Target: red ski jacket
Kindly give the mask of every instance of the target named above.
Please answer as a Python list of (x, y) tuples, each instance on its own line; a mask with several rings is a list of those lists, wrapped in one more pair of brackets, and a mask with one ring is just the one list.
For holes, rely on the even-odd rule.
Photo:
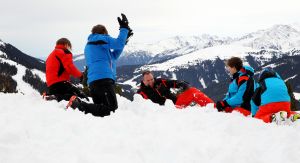
[(48, 87), (58, 82), (65, 81), (69, 81), (70, 79), (70, 75), (79, 78), (82, 76), (82, 73), (77, 69), (73, 63), (72, 57), (72, 53), (68, 50), (62, 45), (56, 45), (55, 49), (53, 51), (48, 57), (46, 61), (46, 79), (47, 85)]

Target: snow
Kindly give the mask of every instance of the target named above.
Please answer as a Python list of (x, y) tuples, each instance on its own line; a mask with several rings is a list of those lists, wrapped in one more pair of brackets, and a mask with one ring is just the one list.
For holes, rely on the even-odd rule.
[(125, 84), (132, 86), (134, 88), (136, 88), (138, 83), (135, 81), (134, 82), (135, 79), (140, 77), (141, 75), (142, 74), (135, 76), (132, 78), (122, 83)]
[(203, 78), (202, 77), (199, 81), (204, 89), (207, 88), (207, 87)]
[(7, 54), (1, 51), (0, 52), (0, 57), (5, 58), (7, 58)]
[(294, 79), (296, 76), (297, 78), (297, 75), (293, 75), (295, 76), (292, 76), (288, 78), (285, 79), (285, 82), (289, 80)]
[(0, 42), (0, 46), (5, 46), (5, 44), (1, 39)]
[(280, 64), (270, 64), (262, 67), (265, 68), (274, 68), (284, 64), (286, 63), (282, 63)]
[[(11, 65), (14, 65), (17, 69), (17, 74), (11, 77), (17, 82), (17, 91), (24, 94), (33, 94), (37, 92), (27, 83), (23, 81), (23, 76), (25, 75), (26, 67), (16, 63), (16, 62), (7, 59), (1, 58), (0, 59), (1, 60), (3, 61), (1, 62), (5, 62)], [(43, 78), (42, 73), (37, 70), (35, 70), (35, 73), (39, 73), (37, 74), (42, 76), (40, 76), (42, 80), (46, 77), (44, 76)]]
[(295, 98), (298, 100), (300, 100), (300, 93), (298, 93), (294, 92)]
[(160, 106), (143, 99), (139, 95), (135, 96), (134, 103), (118, 96), (119, 108), (113, 115), (104, 118), (94, 117), (90, 114), (85, 115), (77, 110), (63, 109), (67, 102), (43, 101), (39, 95), (4, 94), (0, 93), (0, 133), (0, 162), (96, 162), (128, 162), (132, 163), (139, 162), (223, 162), (270, 162), (274, 163), (287, 162), (294, 162), (300, 154), (299, 130), (300, 124), (296, 123), (291, 126), (277, 126), (273, 124), (266, 124), (261, 121), (249, 117), (245, 118), (239, 114), (230, 114), (220, 113), (209, 107), (205, 108), (191, 107), (182, 110), (175, 109), (171, 101), (167, 101), (166, 106)]
[(46, 82), (46, 80), (45, 73), (39, 70), (35, 69), (31, 69), (32, 73), (39, 76), (42, 81)]
[(229, 58), (233, 56), (238, 56), (243, 58), (249, 54), (246, 52), (251, 52), (255, 51), (255, 50), (249, 47), (245, 47), (238, 44), (231, 44), (229, 45), (220, 45), (218, 46), (201, 49), (192, 53), (187, 54), (179, 57), (174, 58), (162, 63), (150, 65), (143, 66), (140, 70), (150, 69), (153, 71), (165, 71), (167, 70), (172, 71), (176, 70), (176, 67), (187, 67), (196, 64), (200, 61), (209, 60), (214, 60), (218, 57), (221, 59), (225, 59)]
[(73, 56), (74, 60), (73, 58), (73, 61), (77, 61), (85, 59), (85, 57), (83, 53), (82, 54), (74, 55)]

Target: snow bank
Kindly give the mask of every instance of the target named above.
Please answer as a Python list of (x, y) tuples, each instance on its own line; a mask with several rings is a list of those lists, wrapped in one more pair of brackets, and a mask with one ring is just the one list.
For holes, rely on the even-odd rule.
[(134, 163), (147, 162), (151, 163), (164, 162), (180, 163), (185, 162), (270, 162), (294, 162), (300, 154), (300, 144), (298, 140), (300, 136), (300, 123), (289, 126), (277, 126), (273, 124), (266, 124), (258, 120), (244, 117), (237, 113), (231, 114), (219, 113), (209, 107), (205, 108), (191, 107), (183, 110), (175, 109), (172, 103), (168, 100), (166, 106), (159, 106), (143, 99), (139, 96), (135, 96), (135, 101), (131, 102), (118, 96), (119, 108), (113, 115), (104, 118), (94, 117), (90, 114), (85, 115), (77, 110), (63, 110), (67, 102), (43, 101), (39, 95), (0, 94), (0, 162), (52, 162), (127, 162)]

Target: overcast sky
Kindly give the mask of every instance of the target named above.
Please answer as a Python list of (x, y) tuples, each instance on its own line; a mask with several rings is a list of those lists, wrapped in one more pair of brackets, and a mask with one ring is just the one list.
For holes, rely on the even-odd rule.
[(92, 27), (97, 24), (102, 24), (106, 26), (110, 35), (117, 36), (119, 27), (117, 19), (121, 12), (125, 13), (129, 20), (131, 28), (134, 30), (134, 35), (131, 40), (133, 42), (142, 42), (151, 43), (155, 41), (178, 35), (200, 35), (205, 33), (215, 35), (237, 37), (261, 29), (268, 28), (276, 24), (291, 24), (300, 22), (300, 0), (117, 0), (28, 0), (0, 0), (0, 39), (5, 42), (10, 43), (29, 55), (37, 57), (45, 57), (53, 50), (56, 40), (62, 37), (66, 37), (70, 39), (73, 45), (73, 53), (78, 53), (83, 52), (87, 37)]

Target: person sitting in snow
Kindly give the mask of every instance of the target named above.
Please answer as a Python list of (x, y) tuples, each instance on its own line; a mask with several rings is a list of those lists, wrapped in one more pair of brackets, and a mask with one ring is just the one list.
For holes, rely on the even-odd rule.
[(218, 111), (230, 112), (235, 111), (239, 112), (246, 116), (250, 115), (251, 113), (251, 106), (250, 101), (251, 103), (251, 98), (253, 95), (255, 87), (255, 82), (253, 78), (254, 73), (254, 69), (252, 67), (248, 66), (243, 66), (243, 63), (241, 59), (237, 57), (233, 57), (228, 60), (227, 59), (226, 67), (232, 76), (232, 78), (228, 88), (228, 91), (225, 97), (222, 101), (218, 101), (216, 104)]
[(288, 122), (288, 117), (292, 122), (300, 118), (300, 115), (295, 113), (291, 111), (290, 106), (291, 105), (290, 100), (291, 100), (285, 83), (279, 75), (273, 69), (269, 68), (264, 68), (261, 72), (259, 76), (259, 85), (256, 89), (252, 99), (251, 106), (252, 104), (251, 112), (253, 117), (260, 119), (267, 123), (274, 122), (278, 124), (284, 123)]
[(48, 57), (46, 61), (46, 82), (49, 92), (50, 95), (55, 95), (53, 96), (48, 96), (46, 97), (51, 97), (51, 99), (55, 99), (58, 101), (64, 100), (69, 101), (70, 98), (74, 95), (76, 95), (83, 98), (87, 97), (80, 91), (74, 85), (70, 83), (70, 77), (71, 75), (77, 78), (82, 78), (82, 73), (76, 67), (73, 63), (72, 55), (71, 50), (72, 46), (70, 41), (66, 38), (62, 38), (58, 40), (57, 40), (55, 48), (52, 52)]
[[(192, 104), (197, 104), (201, 106), (205, 106), (210, 103), (214, 103), (213, 100), (212, 100), (199, 90), (193, 87), (189, 87), (191, 86), (186, 82), (185, 81), (171, 80), (159, 78), (159, 79), (154, 78), (154, 77), (151, 71), (146, 71), (142, 73), (143, 78), (139, 90), (136, 92), (139, 94), (145, 99), (150, 99), (152, 102), (157, 103), (163, 106), (167, 98), (173, 101), (177, 108), (183, 108), (188, 106)], [(180, 93), (176, 95), (175, 94), (171, 92), (171, 88), (180, 88), (182, 93)]]

